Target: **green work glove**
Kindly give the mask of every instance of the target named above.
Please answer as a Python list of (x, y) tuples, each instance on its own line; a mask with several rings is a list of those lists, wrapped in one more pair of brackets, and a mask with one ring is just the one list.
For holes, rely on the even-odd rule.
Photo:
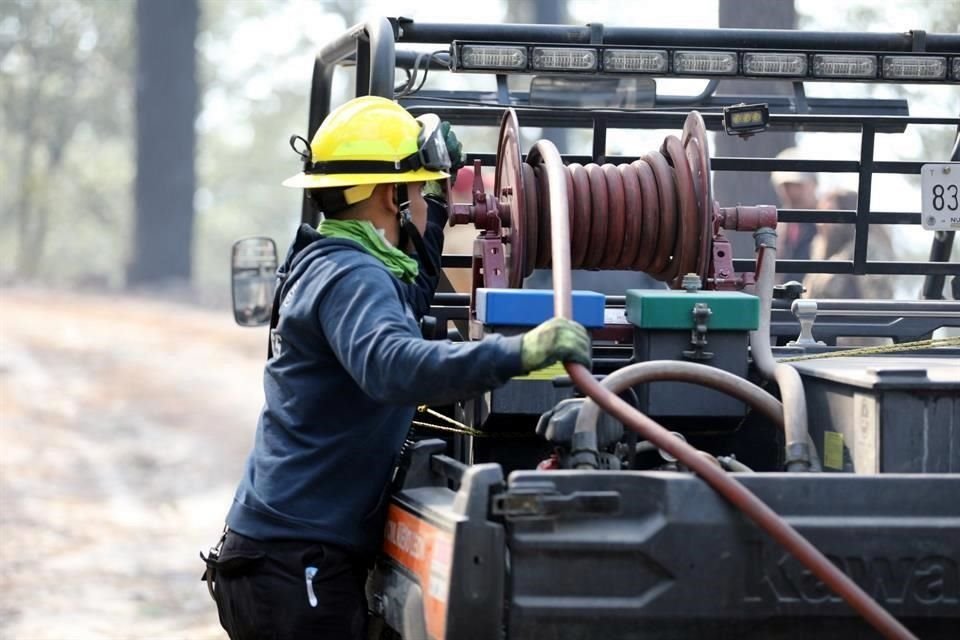
[(591, 347), (589, 335), (583, 326), (573, 321), (562, 318), (552, 318), (523, 335), (521, 346), (522, 366), (526, 372), (537, 370), (557, 362), (573, 361), (589, 368), (591, 364)]
[(451, 186), (455, 183), (457, 171), (465, 165), (466, 156), (464, 154), (462, 145), (453, 131), (449, 122), (443, 120), (440, 125), (440, 130), (445, 142), (451, 162)]
[(424, 183), (421, 189), (421, 195), (425, 197), (431, 196), (446, 201), (446, 196), (444, 193), (443, 187), (439, 181), (433, 180), (435, 181), (428, 181)]

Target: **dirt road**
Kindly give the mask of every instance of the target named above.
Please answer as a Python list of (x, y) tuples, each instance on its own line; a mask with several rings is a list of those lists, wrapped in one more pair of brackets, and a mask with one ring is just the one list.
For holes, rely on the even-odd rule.
[(202, 569), (197, 553), (215, 541), (249, 446), (262, 399), (260, 376), (265, 342), (264, 330), (236, 328), (228, 314), (139, 299), (0, 288), (0, 432), (0, 638), (13, 640), (225, 638), (199, 575)]

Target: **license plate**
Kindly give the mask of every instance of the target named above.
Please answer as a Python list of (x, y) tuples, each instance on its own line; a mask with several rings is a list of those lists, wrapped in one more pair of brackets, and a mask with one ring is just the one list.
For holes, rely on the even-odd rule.
[(921, 169), (921, 199), (922, 225), (924, 229), (933, 230), (960, 230), (960, 163), (924, 164)]

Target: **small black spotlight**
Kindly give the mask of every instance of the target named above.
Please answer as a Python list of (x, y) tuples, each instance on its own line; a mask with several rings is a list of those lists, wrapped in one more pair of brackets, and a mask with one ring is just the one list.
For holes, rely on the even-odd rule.
[(746, 137), (765, 130), (769, 122), (769, 106), (765, 103), (749, 105), (742, 104), (725, 107), (723, 111), (724, 128), (728, 135), (735, 135)]

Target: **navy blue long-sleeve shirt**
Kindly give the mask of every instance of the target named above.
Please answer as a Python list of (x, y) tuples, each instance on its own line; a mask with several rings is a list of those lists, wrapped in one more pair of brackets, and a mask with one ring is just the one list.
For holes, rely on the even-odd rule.
[[(414, 256), (419, 266), (419, 272), (413, 283), (407, 284), (409, 300), (414, 313), (418, 320), (428, 313), (439, 281), (439, 272), (444, 240), (444, 230), (448, 219), (446, 203), (432, 196), (425, 197), (427, 205), (427, 222), (425, 231), (422, 238), (429, 256)], [(435, 273), (431, 274), (425, 266), (425, 261), (429, 259), (435, 267)]]
[(254, 446), (227, 518), (227, 526), (241, 534), (260, 540), (298, 539), (335, 544), (363, 555), (375, 552), (380, 539), (387, 485), (418, 403), (441, 404), (478, 394), (522, 373), (519, 337), (492, 336), (476, 343), (422, 340), (413, 306), (425, 302), (355, 242), (331, 238), (298, 238), (284, 268), (288, 271), (273, 340), (274, 354), (267, 362), (264, 375), (265, 403), (257, 428)]

